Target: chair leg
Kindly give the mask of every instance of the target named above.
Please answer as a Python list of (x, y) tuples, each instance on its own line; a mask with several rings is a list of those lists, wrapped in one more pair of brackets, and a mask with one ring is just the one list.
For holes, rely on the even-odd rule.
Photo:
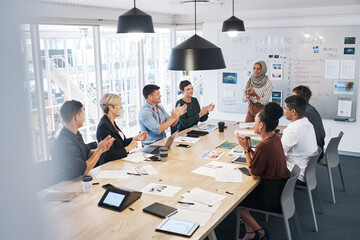
[(321, 198), (319, 190), (319, 188), (320, 187), (316, 186), (315, 190), (317, 194), (318, 201), (320, 210), (320, 213), (323, 214), (323, 211)]
[(288, 240), (292, 240), (291, 235), (290, 226), (289, 228), (289, 223), (288, 219), (285, 218), (285, 216), (283, 216), (284, 223), (287, 236), (287, 238)]
[(331, 169), (328, 165), (329, 183), (330, 181), (331, 192), (334, 205), (335, 204), (336, 204), (334, 189), (332, 176)]
[(299, 239), (302, 240), (303, 240), (302, 234), (299, 221), (298, 216), (296, 210), (295, 210), (294, 214), (294, 218), (296, 225), (299, 236)]
[(209, 234), (208, 236), (209, 240), (217, 240), (217, 238), (214, 230), (212, 230)]
[(343, 187), (343, 190), (346, 191), (345, 187), (344, 180), (341, 167), (340, 162), (339, 163), (338, 167), (339, 169), (340, 175)]
[(240, 213), (240, 207), (237, 207), (236, 210), (236, 229), (235, 240), (239, 240), (240, 236), (240, 216), (241, 218)]
[(315, 211), (313, 202), (311, 190), (310, 191), (307, 187), (307, 190), (309, 198), (311, 209), (313, 217), (315, 229), (315, 232), (318, 232), (317, 220), (316, 219)]

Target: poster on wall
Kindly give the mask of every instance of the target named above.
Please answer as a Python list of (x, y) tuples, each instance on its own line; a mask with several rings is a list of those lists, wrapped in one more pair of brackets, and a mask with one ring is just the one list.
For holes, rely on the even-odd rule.
[(280, 91), (272, 91), (272, 96), (271, 101), (274, 102), (278, 103), (281, 107), (282, 105), (282, 92)]
[(282, 80), (282, 63), (272, 63), (271, 66), (271, 80)]
[(351, 101), (339, 100), (338, 103), (338, 111), (337, 115), (341, 117), (351, 117), (351, 107), (352, 103)]
[(228, 73), (224, 72), (223, 75), (223, 80), (222, 82), (226, 84), (237, 84), (237, 73)]
[(354, 93), (354, 82), (348, 81), (335, 81), (334, 84), (334, 94), (349, 94), (353, 95)]

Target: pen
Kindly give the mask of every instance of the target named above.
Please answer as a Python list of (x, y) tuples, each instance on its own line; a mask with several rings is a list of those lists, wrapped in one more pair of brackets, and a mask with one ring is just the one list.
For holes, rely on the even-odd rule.
[(141, 174), (133, 173), (128, 172), (127, 174), (129, 175), (140, 176), (141, 176)]
[(224, 192), (225, 193), (231, 195), (233, 195), (233, 192), (230, 192), (225, 190), (221, 190), (217, 189), (216, 191)]
[(129, 208), (129, 210), (134, 211), (134, 209), (133, 208)]
[(95, 182), (93, 183), (91, 184), (93, 185), (99, 185), (99, 182)]
[(194, 203), (186, 202), (179, 201), (177, 202), (181, 204), (194, 205)]

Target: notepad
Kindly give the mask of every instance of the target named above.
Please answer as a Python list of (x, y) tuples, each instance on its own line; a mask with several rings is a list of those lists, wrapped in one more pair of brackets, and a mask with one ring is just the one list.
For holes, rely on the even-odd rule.
[(76, 192), (48, 192), (45, 196), (43, 200), (45, 201), (56, 202), (67, 202), (72, 200), (72, 199), (76, 194)]
[(143, 211), (162, 218), (166, 218), (176, 213), (178, 209), (156, 202), (143, 209)]

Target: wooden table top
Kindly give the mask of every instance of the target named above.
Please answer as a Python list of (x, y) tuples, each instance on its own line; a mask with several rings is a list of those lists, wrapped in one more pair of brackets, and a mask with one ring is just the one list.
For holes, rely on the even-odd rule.
[[(127, 179), (95, 179), (94, 182), (99, 182), (99, 186), (94, 184), (91, 193), (83, 193), (80, 178), (55, 185), (50, 189), (69, 192), (73, 191), (78, 193), (70, 202), (56, 203), (41, 202), (40, 207), (44, 214), (46, 227), (49, 239), (159, 239), (185, 239), (178, 236), (155, 232), (156, 226), (160, 224), (163, 219), (143, 212), (142, 209), (155, 202), (159, 202), (173, 207), (182, 199), (181, 195), (197, 187), (209, 191), (227, 196), (213, 215), (207, 225), (198, 229), (190, 239), (202, 239), (206, 237), (257, 185), (259, 181), (243, 174), (243, 183), (234, 183), (216, 182), (214, 178), (196, 174), (190, 172), (212, 160), (198, 158), (206, 150), (210, 150), (225, 141), (237, 141), (234, 132), (239, 126), (234, 122), (226, 121), (227, 128), (224, 133), (219, 133), (217, 129), (205, 136), (202, 140), (188, 148), (177, 148), (175, 142), (169, 151), (168, 162), (145, 162), (137, 164), (118, 160), (110, 162), (92, 170), (90, 174), (94, 176), (102, 170), (120, 170), (130, 166), (151, 164), (157, 171), (158, 175), (142, 176), (131, 176)], [(137, 190), (141, 189), (150, 183), (156, 183), (182, 187), (181, 190), (172, 197), (161, 197), (144, 193), (141, 197), (130, 206), (134, 211), (128, 208), (121, 212), (113, 211), (98, 207), (97, 205), (105, 191), (101, 185), (109, 183), (115, 186)], [(233, 158), (224, 155), (219, 161), (230, 163)], [(217, 189), (233, 192), (233, 195), (217, 192)], [(227, 153), (229, 150), (223, 149)], [(157, 143), (161, 144), (164, 140)]]

